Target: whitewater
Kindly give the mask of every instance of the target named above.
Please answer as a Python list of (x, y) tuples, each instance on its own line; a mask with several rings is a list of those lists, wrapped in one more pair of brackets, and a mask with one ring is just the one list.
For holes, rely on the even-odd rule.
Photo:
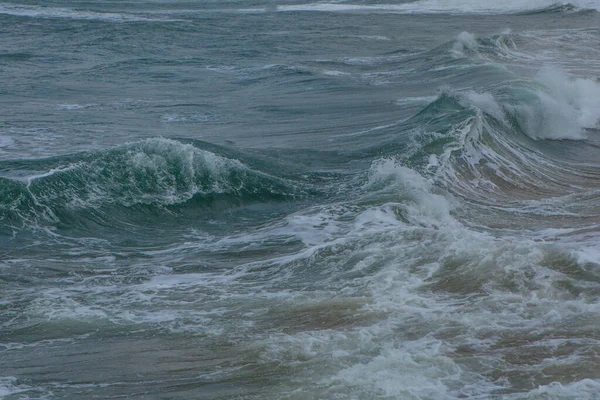
[(304, 1), (298, 0), (137, 0), (125, 2), (48, 0), (0, 2), (0, 11), (0, 393), (0, 399), (407, 399), (600, 400), (600, 13), (599, 1), (377, 0)]

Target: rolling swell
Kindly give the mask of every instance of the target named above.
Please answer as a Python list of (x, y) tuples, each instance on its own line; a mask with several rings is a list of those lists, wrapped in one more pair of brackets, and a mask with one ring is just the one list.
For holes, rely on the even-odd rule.
[[(119, 209), (125, 212), (145, 210), (149, 212), (159, 213), (187, 206), (209, 209), (216, 206), (223, 208), (255, 202), (283, 201), (302, 197), (307, 194), (299, 185), (285, 179), (249, 167), (236, 159), (226, 157), (174, 140), (157, 138), (149, 139), (96, 153), (53, 159), (54, 166), (44, 172), (16, 180), (4, 178), (0, 179), (0, 216), (3, 225), (15, 227), (36, 224), (68, 224), (87, 213), (105, 216), (110, 209)], [(48, 168), (48, 162), (41, 161), (40, 166)]]

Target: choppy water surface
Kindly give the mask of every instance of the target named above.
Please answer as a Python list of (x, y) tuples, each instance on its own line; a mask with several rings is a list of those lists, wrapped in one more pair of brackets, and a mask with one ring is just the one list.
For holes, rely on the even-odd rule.
[(0, 398), (13, 399), (163, 398), (175, 399), (600, 399), (600, 100), (600, 3), (594, 0), (558, 4), (551, 1), (333, 1), (53, 1), (0, 3)]

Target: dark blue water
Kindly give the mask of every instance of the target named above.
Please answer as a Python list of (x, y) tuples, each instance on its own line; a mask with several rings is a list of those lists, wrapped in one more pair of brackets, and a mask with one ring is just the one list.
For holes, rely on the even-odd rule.
[(597, 399), (600, 395), (600, 169), (597, 152), (600, 147), (600, 3), (594, 0), (569, 3), (425, 0), (388, 2), (204, 1), (54, 1), (0, 3), (0, 399), (162, 398), (166, 399)]

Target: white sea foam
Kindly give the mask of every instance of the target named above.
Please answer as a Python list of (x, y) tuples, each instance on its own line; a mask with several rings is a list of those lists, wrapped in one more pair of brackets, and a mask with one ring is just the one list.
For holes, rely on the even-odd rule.
[[(300, 266), (304, 260), (314, 267), (342, 274), (345, 268), (355, 265), (351, 272), (370, 271), (354, 280), (330, 281), (329, 285), (339, 285), (338, 293), (350, 296), (369, 290), (370, 300), (356, 314), (382, 313), (386, 316), (374, 324), (338, 330), (310, 330), (291, 335), (271, 335), (264, 346), (263, 361), (287, 364), (304, 363), (323, 378), (315, 382), (308, 395), (322, 398), (324, 392), (342, 397), (350, 393), (367, 398), (378, 396), (434, 399), (485, 398), (513, 385), (508, 379), (491, 379), (495, 371), (509, 368), (503, 358), (512, 356), (513, 347), (497, 345), (503, 338), (520, 337), (533, 349), (526, 351), (543, 353), (558, 346), (532, 334), (579, 317), (592, 321), (600, 310), (591, 298), (573, 296), (558, 284), (572, 278), (547, 266), (549, 257), (567, 254), (562, 249), (522, 238), (498, 239), (466, 228), (451, 218), (447, 199), (432, 193), (433, 184), (413, 171), (390, 160), (381, 160), (373, 165), (365, 190), (375, 191), (379, 199), (387, 191), (396, 195), (397, 202), (376, 206), (333, 220), (316, 219), (299, 221), (313, 227), (333, 224), (338, 228), (322, 239), (305, 244), (318, 246), (326, 256), (320, 259), (319, 252), (304, 253), (299, 257), (285, 260), (288, 270)], [(531, 368), (571, 368), (581, 359), (576, 354), (568, 359), (547, 357)], [(587, 394), (594, 385), (588, 383), (565, 385), (565, 392)], [(535, 394), (525, 391), (514, 398), (519, 399)], [(459, 354), (466, 348), (470, 357), (465, 359)], [(407, 209), (413, 209), (411, 217), (406, 219)], [(595, 341), (580, 346), (595, 346)], [(549, 390), (557, 390), (556, 385), (550, 385)], [(423, 205), (412, 203), (417, 198)]]

